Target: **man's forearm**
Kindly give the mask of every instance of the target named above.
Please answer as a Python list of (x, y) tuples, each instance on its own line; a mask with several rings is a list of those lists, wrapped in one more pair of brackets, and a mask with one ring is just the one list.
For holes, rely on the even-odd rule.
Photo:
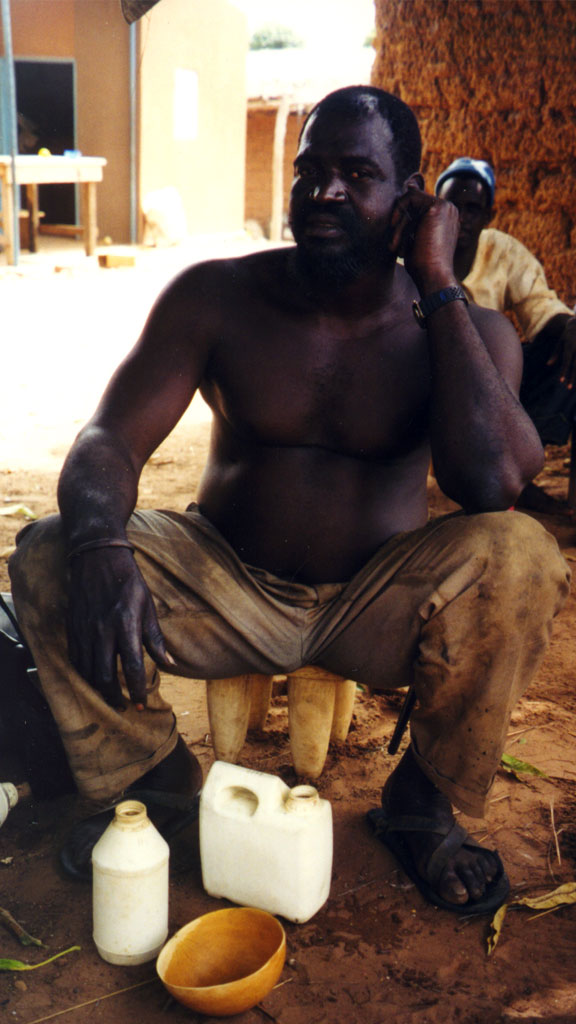
[[(498, 314), (467, 305), (459, 298), (442, 305), (426, 317), (431, 372), (430, 437), (433, 462), (438, 482), (448, 496), (470, 511), (495, 510), (509, 507), (542, 465), (543, 452), (536, 430), (516, 398), (521, 378), (521, 356), (518, 340), (511, 325)], [(450, 203), (431, 197), (415, 188), (408, 188), (396, 201), (391, 221), (394, 231), (391, 248), (407, 237), (403, 251), (405, 267), (423, 300), (458, 284), (453, 267), (459, 228), (458, 210)]]
[(526, 484), (542, 468), (543, 452), (536, 430), (500, 373), (463, 303), (456, 301), (435, 312), (427, 323), (432, 372), (431, 431), (432, 456), (438, 481), (447, 494), (465, 508), (473, 510), (489, 510), (509, 507)]
[(125, 535), (125, 525), (134, 508), (137, 499), (139, 474), (119, 441), (108, 436), (105, 432), (95, 428), (88, 428), (79, 435), (66, 460), (58, 483), (58, 501), (69, 550), (83, 544), (101, 539), (123, 539)]

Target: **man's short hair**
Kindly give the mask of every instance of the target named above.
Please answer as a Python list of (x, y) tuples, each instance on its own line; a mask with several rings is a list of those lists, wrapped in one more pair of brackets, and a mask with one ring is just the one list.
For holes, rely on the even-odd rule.
[(300, 139), (311, 118), (318, 112), (359, 120), (376, 113), (390, 126), (393, 139), (392, 157), (398, 181), (402, 183), (412, 174), (419, 171), (422, 151), (421, 135), (416, 117), (410, 107), (397, 97), (376, 87), (360, 85), (344, 87), (330, 93), (316, 104), (309, 113), (300, 132)]
[(435, 184), (435, 194), (438, 195), (444, 182), (452, 178), (467, 177), (476, 178), (483, 186), (489, 201), (489, 206), (493, 206), (495, 193), (495, 176), (493, 168), (487, 161), (474, 159), (469, 157), (460, 157), (453, 161), (440, 175)]

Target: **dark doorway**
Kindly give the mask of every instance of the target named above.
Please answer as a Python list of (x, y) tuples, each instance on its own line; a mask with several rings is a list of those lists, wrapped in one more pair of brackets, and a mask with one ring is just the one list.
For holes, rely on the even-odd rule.
[[(17, 108), (19, 121), (19, 152), (37, 153), (39, 149), (46, 148), (55, 156), (75, 148), (74, 89), (74, 65), (72, 61), (51, 61), (15, 60), (15, 68)], [(44, 213), (43, 224), (76, 224), (76, 197), (74, 184), (39, 186), (39, 206)]]

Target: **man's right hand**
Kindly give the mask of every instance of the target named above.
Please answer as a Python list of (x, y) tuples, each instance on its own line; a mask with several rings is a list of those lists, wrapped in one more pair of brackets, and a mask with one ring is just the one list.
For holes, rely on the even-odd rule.
[(118, 676), (118, 657), (132, 702), (141, 708), (146, 705), (146, 672), (144, 662), (144, 648), (159, 666), (170, 666), (175, 663), (168, 653), (158, 621), (152, 597), (129, 548), (107, 547), (78, 553), (71, 561), (68, 621), (68, 642), (70, 659), (83, 678), (99, 691), (108, 704), (116, 708), (125, 708), (126, 704)]

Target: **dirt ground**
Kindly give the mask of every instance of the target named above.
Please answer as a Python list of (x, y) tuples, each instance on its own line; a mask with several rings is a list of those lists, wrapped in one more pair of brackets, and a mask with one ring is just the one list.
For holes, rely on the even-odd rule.
[[(385, 753), (400, 703), (396, 694), (374, 696), (358, 692), (349, 740), (330, 751), (318, 789), (332, 804), (334, 819), (334, 868), (329, 902), (304, 926), (285, 922), (289, 955), (279, 984), (260, 1005), (236, 1018), (240, 1024), (453, 1024), (506, 1024), (517, 1021), (565, 1024), (576, 1021), (576, 906), (541, 915), (525, 909), (509, 910), (495, 953), (487, 955), (488, 918), (470, 919), (429, 907), (368, 829), (364, 813), (378, 804), (381, 784), (398, 759)], [(34, 972), (0, 973), (0, 1013), (3, 1020), (29, 1024), (54, 1020), (76, 1024), (111, 1024), (119, 1019), (151, 1024), (204, 1020), (172, 1001), (156, 978), (153, 964), (132, 968), (113, 967), (100, 959), (91, 940), (91, 887), (65, 878), (56, 859), (60, 840), (80, 812), (73, 796), (50, 801), (19, 803), (0, 831), (0, 904), (45, 945), (44, 949), (25, 948), (0, 923), (0, 955), (33, 964), (74, 945), (82, 948)], [(487, 821), (461, 818), (476, 838), (498, 847), (511, 879), (513, 896), (542, 893), (575, 879), (576, 845), (576, 717), (574, 629), (576, 599), (573, 595), (558, 619), (549, 653), (529, 692), (514, 712), (506, 752), (538, 767), (547, 778), (498, 772)], [(54, 511), (57, 471), (84, 409), (59, 406), (58, 393), (46, 405), (36, 404), (43, 387), (35, 380), (28, 405), (19, 394), (20, 421), (12, 421), (3, 431), (13, 455), (0, 457), (0, 502), (14, 514), (0, 516), (0, 589), (8, 589), (6, 561), (25, 506), (38, 516)], [(153, 457), (143, 476), (139, 502), (144, 507), (185, 507), (193, 494), (207, 451), (209, 424), (203, 409), (185, 419)], [(196, 916), (229, 904), (206, 896), (202, 888), (194, 826), (182, 837), (171, 875), (170, 933)], [(280, 692), (274, 699), (264, 733), (249, 736), (240, 761), (248, 767), (280, 775), (290, 786), (295, 783), (288, 742), (286, 697)], [(166, 678), (165, 691), (174, 704), (181, 733), (206, 770), (213, 761), (203, 683)], [(566, 509), (539, 517), (556, 536), (569, 563), (576, 562), (576, 522)], [(540, 481), (551, 495), (565, 497), (568, 449), (551, 449)], [(450, 507), (431, 481), (430, 499), (433, 515)], [(0, 779), (18, 770), (0, 753)], [(22, 285), (0, 275), (7, 299)], [(50, 387), (65, 365), (56, 360)], [(133, 286), (125, 276), (120, 287), (123, 294)], [(29, 278), (21, 291), (34, 293)], [(50, 331), (36, 319), (36, 332)], [(26, 451), (18, 445), (28, 430)], [(121, 343), (109, 358), (122, 356)], [(181, 869), (184, 853), (192, 863)], [(40, 287), (49, 286), (38, 271)]]

